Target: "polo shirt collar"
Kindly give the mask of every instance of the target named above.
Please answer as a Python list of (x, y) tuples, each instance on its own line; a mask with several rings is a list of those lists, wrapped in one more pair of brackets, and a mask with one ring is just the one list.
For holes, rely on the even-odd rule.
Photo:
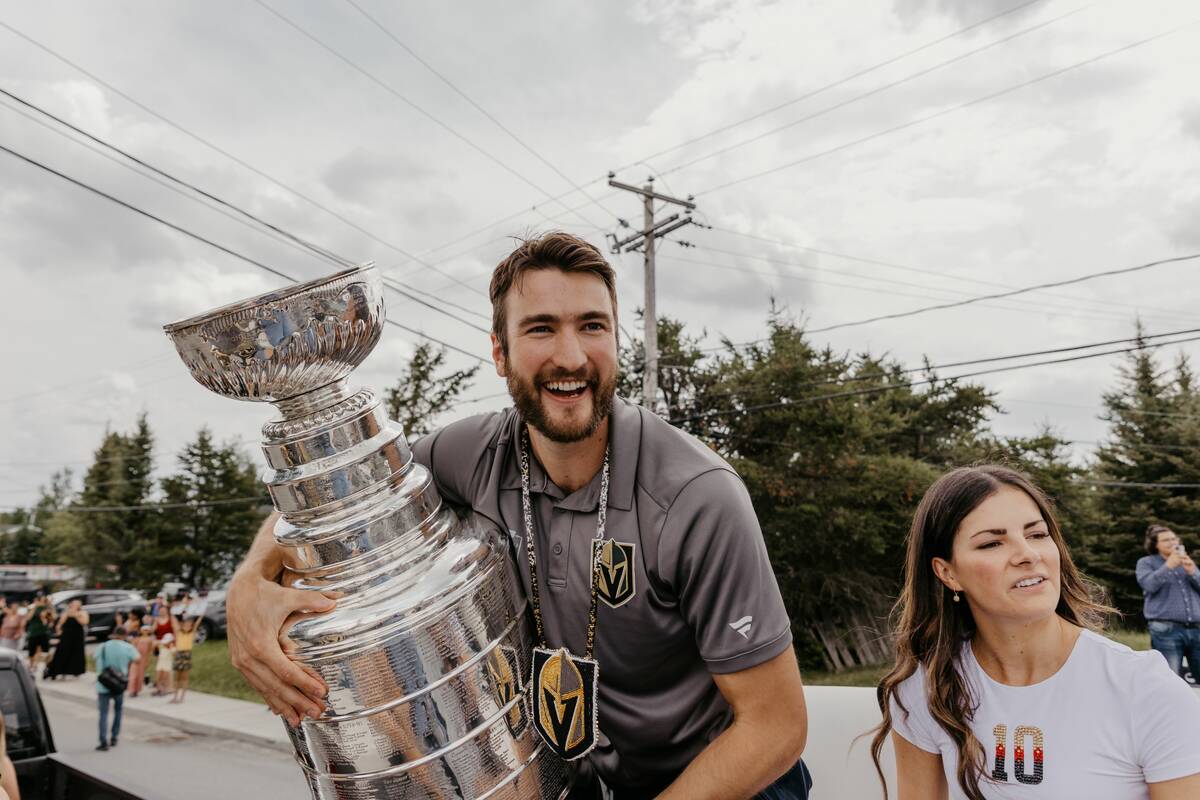
[[(618, 396), (614, 400), (609, 422), (610, 452), (610, 479), (608, 507), (628, 511), (632, 509), (642, 431), (642, 418), (638, 406)], [(588, 484), (564, 498), (562, 490), (550, 481), (536, 458), (530, 458), (530, 493), (544, 493), (553, 498), (557, 507), (584, 513), (594, 512), (598, 506), (601, 476), (599, 471)], [(505, 478), (501, 484), (504, 489), (520, 489), (520, 431), (522, 423), (518, 414), (513, 412), (510, 426), (506, 432), (509, 445), (504, 465)]]

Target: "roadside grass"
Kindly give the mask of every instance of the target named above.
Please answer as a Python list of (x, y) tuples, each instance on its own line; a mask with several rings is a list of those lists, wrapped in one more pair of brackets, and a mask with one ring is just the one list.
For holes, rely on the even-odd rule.
[[(237, 670), (233, 668), (229, 658), (228, 641), (224, 639), (210, 639), (202, 644), (195, 646), (192, 651), (192, 668), (190, 674), (189, 691), (195, 691), (265, 704), (261, 697), (254, 691)], [(153, 655), (147, 668), (147, 676), (152, 680), (155, 673), (157, 660)], [(87, 669), (94, 673), (95, 665), (92, 656), (87, 655)]]
[[(194, 648), (190, 685), (191, 690), (261, 703), (262, 699), (230, 664), (227, 639), (212, 639)], [(808, 671), (803, 674), (804, 684), (865, 687), (875, 687), (888, 671), (888, 666), (870, 666), (838, 673), (826, 671)], [(1136, 650), (1147, 650), (1150, 646), (1148, 632), (1115, 630), (1106, 633), (1109, 637)], [(89, 670), (94, 667), (89, 657)]]

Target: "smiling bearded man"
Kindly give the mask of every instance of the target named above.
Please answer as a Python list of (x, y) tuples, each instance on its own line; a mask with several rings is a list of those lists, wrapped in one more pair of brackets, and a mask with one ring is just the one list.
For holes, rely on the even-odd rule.
[[(505, 378), (516, 407), (460, 420), (413, 444), (414, 458), (429, 468), (443, 497), (493, 520), (509, 536), (533, 617), (535, 638), (530, 679), (532, 723), (547, 746), (577, 766), (572, 797), (763, 798), (791, 800), (807, 797), (811, 781), (800, 757), (808, 732), (803, 690), (791, 643), (790, 625), (748, 494), (734, 470), (706, 446), (636, 404), (614, 397), (618, 361), (615, 274), (596, 247), (570, 234), (553, 233), (524, 242), (494, 270), (490, 293), (493, 306), (492, 352), (498, 374)], [(275, 710), (291, 719), (321, 713), (324, 685), (283, 656), (277, 637), (290, 612), (314, 608), (312, 593), (280, 587), (270, 579), (280, 573), (281, 555), (272, 538), (273, 520), (268, 520), (229, 588), (230, 650), (235, 663)]]

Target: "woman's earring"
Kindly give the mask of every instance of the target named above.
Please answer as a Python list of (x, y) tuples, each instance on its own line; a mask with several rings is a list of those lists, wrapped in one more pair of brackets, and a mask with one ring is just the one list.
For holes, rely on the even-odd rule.
[(960, 602), (960, 596), (958, 592), (954, 590), (953, 597), (953, 601), (957, 603), (958, 602)]

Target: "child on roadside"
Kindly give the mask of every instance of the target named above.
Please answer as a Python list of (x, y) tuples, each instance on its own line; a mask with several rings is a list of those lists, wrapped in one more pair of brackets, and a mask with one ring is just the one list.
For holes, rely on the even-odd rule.
[(129, 696), (134, 697), (138, 696), (144, 686), (146, 669), (154, 645), (153, 630), (150, 626), (142, 626), (137, 637), (131, 643), (135, 648), (140, 656), (139, 660), (131, 664), (128, 685)]
[(175, 694), (170, 702), (177, 703), (182, 703), (187, 692), (191, 667), (191, 659), (196, 631), (196, 619), (190, 618), (180, 621), (172, 617), (175, 640), (174, 668)]
[(174, 665), (175, 647), (173, 634), (167, 632), (158, 643), (158, 652), (156, 666), (154, 696), (162, 696), (170, 693), (172, 685), (172, 676)]

